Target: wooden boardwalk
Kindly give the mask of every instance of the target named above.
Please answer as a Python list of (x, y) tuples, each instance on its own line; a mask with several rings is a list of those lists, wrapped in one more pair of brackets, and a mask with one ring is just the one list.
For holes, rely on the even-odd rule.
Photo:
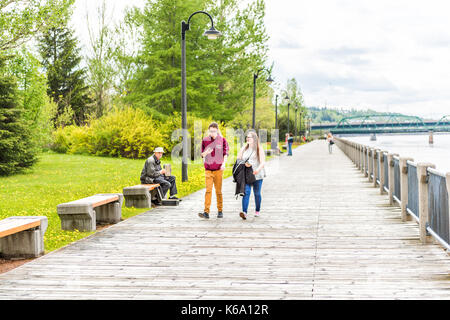
[(234, 198), (234, 184), (231, 178), (224, 181), (224, 219), (217, 219), (214, 199), (210, 220), (201, 220), (197, 215), (203, 208), (204, 190), (191, 194), (177, 207), (159, 208), (126, 220), (75, 243), (37, 259), (0, 276), (0, 299), (450, 299), (450, 256), (437, 244), (421, 245), (416, 222), (401, 222), (399, 207), (389, 207), (387, 195), (379, 195), (379, 189), (372, 186), (337, 147), (330, 156), (324, 141), (316, 141), (295, 149), (292, 157), (283, 156), (267, 163), (267, 177), (263, 183), (263, 200), (261, 217), (253, 218), (253, 196), (250, 205), (250, 218), (244, 222), (238, 217), (241, 201)]

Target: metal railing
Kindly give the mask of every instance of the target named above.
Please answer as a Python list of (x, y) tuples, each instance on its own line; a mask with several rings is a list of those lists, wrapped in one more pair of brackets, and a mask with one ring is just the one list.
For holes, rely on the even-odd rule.
[(419, 225), (420, 241), (427, 244), (431, 236), (446, 249), (450, 251), (450, 226), (449, 207), (450, 173), (443, 174), (435, 169), (435, 165), (431, 163), (414, 163), (412, 158), (408, 158), (344, 139), (335, 137), (336, 144), (355, 164), (358, 169), (373, 183), (374, 187), (379, 187), (381, 194), (388, 193), (390, 205), (398, 204), (401, 208), (401, 215), (402, 221), (414, 219)]

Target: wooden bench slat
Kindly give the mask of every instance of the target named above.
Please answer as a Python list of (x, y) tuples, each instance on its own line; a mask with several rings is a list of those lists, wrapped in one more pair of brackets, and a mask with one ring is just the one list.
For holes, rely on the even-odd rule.
[(118, 201), (119, 200), (119, 196), (115, 195), (111, 196), (98, 195), (92, 196), (77, 200), (62, 204), (71, 205), (88, 203), (92, 205), (92, 207), (98, 207), (98, 206), (112, 202)]
[(40, 226), (41, 222), (40, 220), (22, 219), (25, 221), (16, 220), (15, 223), (11, 223), (5, 224), (0, 225), (0, 238), (3, 237), (29, 229)]
[(149, 190), (152, 190), (160, 186), (160, 184), (143, 184), (140, 186), (145, 186), (149, 188)]
[(31, 222), (33, 222), (38, 220), (40, 219), (33, 218), (29, 217), (31, 218), (22, 218), (18, 219), (10, 218), (6, 218), (2, 220), (0, 220), (0, 228), (1, 230), (6, 229), (15, 225), (25, 224)]
[(113, 197), (96, 202), (91, 206), (95, 207), (105, 204), (116, 201), (120, 200), (118, 196), (115, 196)]

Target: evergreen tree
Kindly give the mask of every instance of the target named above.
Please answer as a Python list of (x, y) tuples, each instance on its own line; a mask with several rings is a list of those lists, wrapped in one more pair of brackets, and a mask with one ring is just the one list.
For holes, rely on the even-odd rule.
[(42, 64), (47, 71), (48, 87), (48, 95), (57, 103), (58, 107), (57, 116), (62, 116), (66, 111), (73, 112), (73, 121), (77, 124), (83, 124), (87, 118), (91, 101), (89, 95), (88, 88), (85, 83), (86, 71), (79, 66), (81, 59), (80, 50), (77, 46), (78, 42), (74, 35), (72, 30), (67, 26), (67, 20), (65, 25), (58, 27), (50, 28), (39, 41), (39, 49), (42, 59)]
[[(151, 113), (163, 117), (181, 109), (181, 20), (187, 21), (189, 16), (195, 11), (204, 10), (212, 15), (216, 27), (224, 36), (212, 41), (203, 36), (204, 31), (210, 28), (210, 19), (205, 15), (196, 15), (190, 22), (190, 30), (186, 32), (186, 62), (188, 111), (200, 117), (211, 116), (218, 121), (228, 121), (245, 108), (246, 103), (251, 103), (252, 99), (253, 73), (264, 66), (267, 50), (267, 36), (263, 25), (264, 9), (264, 1), (256, 0), (244, 9), (239, 9), (238, 0), (223, 0), (219, 2), (210, 0), (160, 0), (148, 1), (143, 11), (135, 10), (132, 15), (137, 26), (141, 28), (142, 49), (137, 58), (137, 71), (134, 78), (128, 82), (128, 95), (124, 101), (143, 107)], [(267, 86), (264, 82), (266, 74), (260, 74), (258, 81), (258, 93), (265, 92)]]
[(0, 175), (7, 175), (16, 173), (21, 171), (25, 168), (32, 166), (36, 161), (37, 148), (35, 146), (29, 129), (26, 122), (23, 118), (23, 110), (19, 106), (19, 99), (17, 95), (17, 86), (13, 77), (9, 74), (5, 73), (4, 64), (5, 58), (0, 56)]

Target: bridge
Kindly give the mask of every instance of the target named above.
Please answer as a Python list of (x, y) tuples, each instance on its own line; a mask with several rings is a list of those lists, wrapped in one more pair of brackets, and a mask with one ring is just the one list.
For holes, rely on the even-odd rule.
[(444, 116), (438, 120), (424, 120), (417, 116), (410, 116), (399, 114), (390, 113), (388, 114), (370, 114), (366, 115), (345, 117), (337, 123), (315, 124), (311, 125), (311, 130), (323, 130), (332, 132), (334, 134), (361, 134), (384, 133), (412, 133), (427, 132), (431, 131), (436, 132), (450, 132), (450, 115)]

